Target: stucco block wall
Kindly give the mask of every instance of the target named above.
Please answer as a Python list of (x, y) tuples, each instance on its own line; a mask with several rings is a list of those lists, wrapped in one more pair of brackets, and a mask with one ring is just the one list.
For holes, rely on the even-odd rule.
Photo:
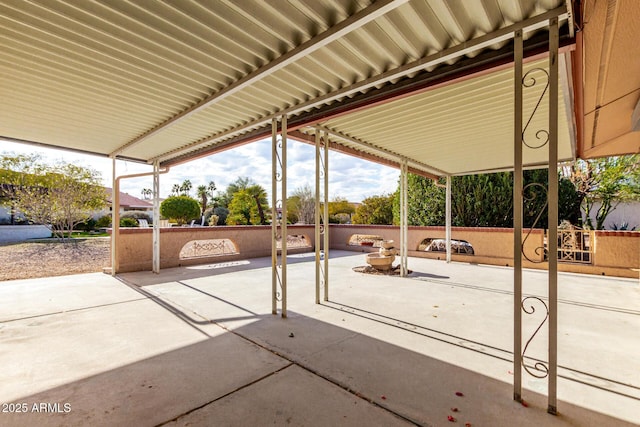
[[(473, 246), (475, 255), (452, 254), (452, 259), (462, 261), (497, 264), (502, 265), (513, 265), (513, 230), (508, 228), (486, 228), (452, 227), (452, 239), (468, 241)], [(366, 252), (376, 251), (379, 249), (347, 245), (350, 237), (355, 234), (371, 234), (395, 241), (397, 248), (399, 244), (399, 228), (395, 226), (333, 225), (330, 230), (330, 239), (331, 247), (335, 249), (352, 250)], [(419, 244), (426, 238), (445, 238), (445, 227), (409, 227), (408, 234), (408, 252), (410, 256), (438, 259), (445, 259), (445, 253), (441, 252), (418, 251)], [(525, 250), (528, 257), (535, 260), (542, 260), (542, 253), (536, 254), (535, 249), (543, 245), (544, 234), (542, 230), (534, 230), (525, 243)]]
[[(595, 233), (595, 251), (593, 264), (559, 263), (559, 271), (636, 278), (640, 278), (640, 232), (599, 231)], [(507, 266), (513, 266), (513, 228), (488, 228), (452, 227), (452, 239), (465, 240), (472, 244), (475, 255), (452, 254), (452, 261)], [(398, 226), (353, 225), (333, 225), (330, 231), (331, 248), (363, 252), (377, 251), (379, 249), (347, 245), (352, 234), (368, 234), (379, 235), (385, 239), (394, 239), (399, 245), (399, 230)], [(412, 256), (444, 260), (447, 255), (443, 252), (427, 252), (416, 250), (424, 238), (445, 238), (445, 227), (409, 227), (408, 236), (408, 254)], [(536, 254), (536, 249), (544, 247), (544, 230), (534, 229), (524, 243), (524, 252), (533, 262), (523, 259), (523, 266), (527, 268), (544, 269), (548, 268), (547, 262), (542, 262), (544, 254), (541, 248)], [(524, 240), (528, 231), (524, 229), (523, 234)]]
[[(160, 267), (165, 268), (219, 262), (223, 262), (244, 259), (271, 256), (271, 226), (225, 226), (223, 227), (172, 227), (160, 229)], [(125, 272), (145, 270), (151, 270), (153, 253), (152, 244), (152, 228), (120, 228), (120, 241), (118, 249), (118, 272)], [(179, 254), (183, 247), (190, 241), (210, 239), (227, 239), (232, 241), (238, 250), (238, 254), (219, 256), (213, 256), (185, 259), (180, 259)], [(297, 253), (314, 250), (314, 226), (288, 226), (288, 235), (299, 234), (306, 235), (311, 243), (311, 248), (289, 248), (287, 253)]]
[(0, 227), (0, 243), (7, 243), (24, 241), (29, 239), (48, 238), (52, 235), (51, 231), (46, 227), (42, 225), (4, 225)]
[[(226, 226), (222, 227), (186, 227), (160, 228), (161, 268), (229, 261), (271, 256), (271, 226)], [(595, 251), (592, 264), (559, 263), (559, 271), (638, 278), (640, 273), (640, 232), (623, 232), (601, 231), (595, 233)], [(453, 261), (506, 266), (513, 266), (513, 230), (509, 228), (483, 228), (453, 227), (452, 239), (469, 241), (474, 249), (475, 255), (452, 254)], [(124, 228), (120, 230), (119, 259), (119, 272), (152, 270), (152, 228)], [(350, 239), (353, 234), (377, 235), (386, 240), (394, 240), (399, 248), (399, 226), (332, 225), (329, 230), (330, 249), (360, 252), (375, 252), (378, 248), (348, 245)], [(181, 259), (179, 255), (182, 248), (191, 240), (230, 239), (238, 250), (238, 254)], [(445, 227), (409, 227), (408, 238), (408, 254), (412, 256), (445, 260), (445, 252), (433, 252), (419, 251), (418, 247), (424, 238), (445, 238)], [(543, 250), (535, 251), (544, 245), (544, 230), (533, 230), (525, 242), (525, 254), (534, 261), (543, 261)], [(304, 248), (289, 248), (288, 253), (312, 252), (315, 246), (313, 226), (288, 226), (288, 235), (304, 235), (312, 246)], [(547, 269), (547, 262), (530, 262), (523, 258), (523, 266), (527, 268)]]
[(640, 269), (640, 232), (606, 231), (595, 231), (596, 241), (594, 260), (594, 264), (604, 267), (619, 267), (634, 266)]

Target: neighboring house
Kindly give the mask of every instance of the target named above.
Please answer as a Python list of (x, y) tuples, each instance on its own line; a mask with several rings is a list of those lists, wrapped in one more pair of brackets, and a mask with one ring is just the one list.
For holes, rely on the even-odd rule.
[[(141, 199), (124, 192), (120, 192), (120, 216), (126, 212), (135, 211), (140, 211), (146, 213), (153, 221), (153, 203), (150, 201)], [(92, 216), (96, 219), (106, 215), (111, 215), (112, 209), (112, 188), (106, 187), (108, 208)]]
[[(634, 226), (636, 230), (640, 230), (640, 202), (620, 202), (617, 206), (606, 218), (604, 224), (605, 229), (610, 230), (614, 229), (614, 225), (619, 229), (623, 224), (627, 224), (630, 231)], [(591, 209), (591, 215), (592, 221), (595, 227), (596, 220), (595, 217), (602, 202), (596, 201)], [(582, 214), (583, 218), (583, 223), (586, 218), (583, 210)]]
[[(131, 211), (143, 211), (153, 219), (153, 206), (152, 202), (135, 197), (127, 193), (120, 192), (120, 214)], [(112, 189), (106, 187), (108, 207), (101, 211), (95, 212), (92, 216), (95, 220), (106, 215), (111, 215), (112, 195)], [(11, 224), (11, 215), (8, 206), (0, 204), (0, 224)], [(19, 219), (22, 217), (18, 214), (15, 219)]]

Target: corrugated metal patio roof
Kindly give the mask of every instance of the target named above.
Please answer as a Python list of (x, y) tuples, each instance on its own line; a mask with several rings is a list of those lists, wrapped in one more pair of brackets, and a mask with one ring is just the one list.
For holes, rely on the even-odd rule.
[[(512, 164), (512, 71), (500, 70), (427, 91), (430, 79), (446, 80), (458, 68), (472, 72), (508, 61), (513, 24), (523, 23), (530, 55), (544, 49), (536, 39), (547, 22), (534, 19), (565, 12), (564, 0), (496, 0), (492, 1), (398, 0), (356, 0), (236, 1), (222, 0), (207, 4), (193, 1), (147, 2), (119, 1), (6, 1), (0, 3), (0, 66), (2, 99), (0, 137), (149, 162), (158, 159), (164, 164), (175, 163), (269, 135), (271, 118), (287, 113), (292, 127), (310, 135), (318, 125), (332, 131), (334, 143), (396, 162), (398, 155), (410, 158), (413, 168), (438, 175), (510, 168)], [(374, 96), (393, 92), (394, 87), (406, 87), (406, 94), (362, 112), (334, 114), (329, 112), (361, 100), (360, 109)], [(572, 158), (575, 145), (572, 119), (562, 110), (560, 124), (560, 158)], [(532, 153), (525, 153), (525, 165), (536, 165), (546, 162)], [(418, 94), (409, 96), (413, 81), (424, 85)], [(571, 97), (571, 85), (564, 85), (561, 98)], [(537, 98), (524, 96), (527, 106)]]

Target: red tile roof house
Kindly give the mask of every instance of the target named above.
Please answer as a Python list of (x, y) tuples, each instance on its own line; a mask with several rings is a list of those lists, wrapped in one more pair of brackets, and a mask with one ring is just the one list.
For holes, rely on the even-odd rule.
[[(4, 206), (0, 206), (0, 238), (0, 243), (5, 243), (21, 241), (37, 238), (46, 238), (51, 236), (51, 231), (46, 227), (42, 225), (15, 225), (11, 224), (12, 219), (9, 209)], [(153, 219), (153, 205), (151, 202), (137, 198), (126, 193), (120, 192), (120, 214), (132, 211), (140, 211), (145, 213)], [(108, 195), (107, 201), (109, 206), (104, 210), (95, 212), (91, 217), (97, 219), (106, 215), (111, 215), (112, 188), (105, 188)]]
[[(124, 192), (120, 192), (120, 215), (132, 211), (140, 211), (145, 213), (153, 219), (153, 203), (150, 201), (141, 199)], [(95, 214), (93, 217), (96, 219), (106, 215), (111, 215), (112, 207), (112, 188), (106, 187), (108, 208)]]

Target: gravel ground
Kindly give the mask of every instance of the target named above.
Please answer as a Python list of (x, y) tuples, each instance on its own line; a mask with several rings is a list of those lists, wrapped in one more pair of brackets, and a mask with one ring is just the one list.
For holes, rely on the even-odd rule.
[(110, 238), (106, 237), (72, 241), (67, 243), (58, 242), (54, 240), (45, 243), (35, 242), (0, 245), (0, 281), (57, 276), (93, 272), (101, 272), (103, 268), (110, 265)]

